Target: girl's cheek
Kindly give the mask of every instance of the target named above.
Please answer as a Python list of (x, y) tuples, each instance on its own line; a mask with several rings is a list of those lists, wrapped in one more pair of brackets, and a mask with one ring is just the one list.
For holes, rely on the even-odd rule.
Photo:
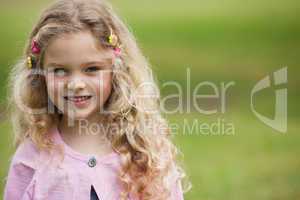
[(112, 86), (112, 82), (111, 77), (110, 75), (105, 75), (107, 76), (103, 76), (102, 75), (101, 80), (98, 81), (98, 86), (100, 90), (110, 90), (111, 86)]
[(65, 85), (65, 80), (64, 80), (60, 78), (55, 78), (53, 79), (48, 79), (46, 83), (47, 83), (47, 87), (49, 95), (49, 96), (53, 98), (53, 99), (58, 97), (59, 95), (63, 93), (64, 83)]

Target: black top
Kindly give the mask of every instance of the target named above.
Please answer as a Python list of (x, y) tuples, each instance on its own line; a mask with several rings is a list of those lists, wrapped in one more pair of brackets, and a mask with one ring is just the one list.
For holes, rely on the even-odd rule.
[(91, 191), (90, 196), (90, 200), (99, 200), (99, 199), (95, 190), (92, 184), (91, 187)]

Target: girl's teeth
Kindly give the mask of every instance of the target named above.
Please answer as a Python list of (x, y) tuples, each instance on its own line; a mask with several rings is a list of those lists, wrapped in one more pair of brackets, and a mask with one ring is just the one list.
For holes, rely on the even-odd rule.
[(84, 97), (69, 97), (69, 100), (74, 101), (81, 101), (86, 100), (90, 97), (86, 96), (82, 96)]

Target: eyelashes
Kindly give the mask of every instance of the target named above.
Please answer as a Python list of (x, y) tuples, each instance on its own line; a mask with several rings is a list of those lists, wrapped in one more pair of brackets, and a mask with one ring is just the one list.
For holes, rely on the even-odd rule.
[[(54, 68), (53, 71), (54, 74), (61, 77), (62, 76), (64, 76), (68, 74), (70, 72), (67, 69), (63, 68)], [(83, 69), (83, 72), (90, 73), (97, 72), (103, 68), (105, 67), (92, 66), (91, 67), (87, 67)]]
[(55, 68), (53, 71), (54, 74), (58, 76), (62, 76), (66, 75), (67, 72), (66, 71), (64, 68)]
[(101, 70), (100, 69), (100, 68), (96, 66), (92, 66), (87, 68), (83, 71), (88, 72), (93, 72)]

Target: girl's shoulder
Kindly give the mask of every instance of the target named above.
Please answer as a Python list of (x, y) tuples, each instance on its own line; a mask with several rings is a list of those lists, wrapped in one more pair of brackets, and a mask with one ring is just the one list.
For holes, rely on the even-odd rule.
[(40, 152), (36, 146), (30, 138), (26, 138), (22, 143), (20, 143), (15, 152), (12, 158), (11, 164), (14, 165), (20, 165), (20, 164), (33, 169), (37, 169), (38, 165), (38, 161), (40, 156)]

